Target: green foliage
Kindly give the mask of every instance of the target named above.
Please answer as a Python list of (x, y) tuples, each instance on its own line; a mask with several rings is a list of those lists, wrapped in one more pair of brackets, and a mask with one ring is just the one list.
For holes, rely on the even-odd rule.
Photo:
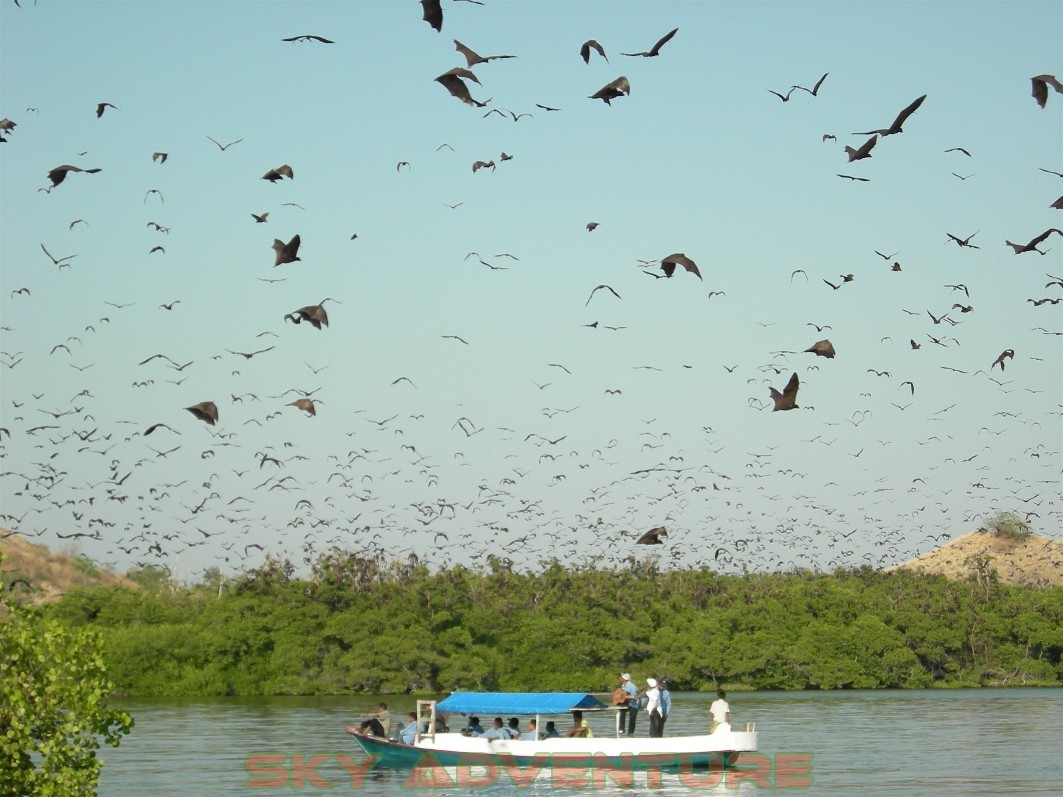
[(129, 733), (134, 722), (128, 714), (106, 707), (113, 688), (106, 676), (97, 633), (87, 629), (72, 629), (29, 608), (7, 603), (5, 619), (0, 624), (0, 794), (48, 797), (95, 793), (102, 761), (95, 755), (101, 741), (116, 747), (124, 734)]
[(96, 578), (100, 575), (96, 565), (91, 558), (84, 554), (80, 554), (72, 557), (71, 562), (77, 571), (85, 575)]
[(1029, 524), (1015, 512), (1005, 511), (1000, 511), (988, 518), (985, 523), (985, 529), (997, 535), (1018, 541), (1024, 540), (1032, 534), (1032, 530)]
[(667, 676), (680, 690), (900, 688), (969, 685), (1063, 684), (1063, 590), (1001, 585), (990, 571), (960, 582), (909, 571), (840, 570), (832, 574), (804, 572), (764, 575), (721, 576), (706, 569), (662, 572), (632, 559), (613, 571), (588, 565), (573, 570), (549, 560), (535, 573), (515, 572), (508, 560), (493, 558), (482, 569), (428, 570), (414, 559), (392, 562), (334, 549), (317, 560), (308, 579), (297, 578), (289, 562), (275, 560), (227, 582), (216, 572), (198, 585), (180, 587), (160, 578), (155, 589), (127, 590), (100, 587), (70, 593), (46, 612), (69, 629), (90, 626), (103, 636), (109, 671), (123, 693), (148, 696), (381, 693), (436, 693), (454, 690), (608, 690), (620, 671)]

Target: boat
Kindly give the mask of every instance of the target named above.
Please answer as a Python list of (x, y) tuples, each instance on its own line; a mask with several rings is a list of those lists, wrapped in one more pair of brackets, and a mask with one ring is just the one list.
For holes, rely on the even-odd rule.
[(374, 768), (454, 767), (492, 767), (524, 773), (549, 768), (589, 768), (619, 771), (642, 769), (683, 769), (704, 768), (723, 769), (736, 765), (739, 755), (759, 749), (755, 723), (745, 723), (737, 730), (724, 722), (710, 734), (657, 737), (623, 737), (618, 730), (615, 736), (496, 739), (492, 740), (452, 729), (437, 731), (439, 715), (483, 715), (486, 720), (513, 715), (536, 718), (536, 728), (543, 728), (541, 717), (575, 712), (616, 712), (627, 708), (607, 705), (590, 693), (487, 693), (455, 692), (441, 701), (417, 700), (417, 731), (412, 745), (348, 729), (362, 750), (375, 761)]

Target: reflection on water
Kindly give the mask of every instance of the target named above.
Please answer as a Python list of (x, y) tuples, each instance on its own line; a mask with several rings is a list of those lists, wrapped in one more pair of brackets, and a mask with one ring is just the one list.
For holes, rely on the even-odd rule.
[[(906, 692), (734, 693), (729, 700), (736, 723), (756, 721), (762, 754), (811, 753), (813, 786), (800, 792), (811, 795), (889, 795), (893, 797), (967, 797), (971, 795), (1058, 794), (1063, 777), (1063, 689), (1012, 689)], [(687, 793), (750, 795), (768, 792), (746, 780), (685, 782), (675, 773), (663, 773), (659, 787), (638, 771), (630, 787), (602, 778), (588, 786), (548, 771), (527, 786), (517, 787), (505, 773), (472, 786), (466, 779), (459, 787), (452, 775), (436, 780), (411, 781), (409, 771), (374, 771), (352, 776), (362, 755), (344, 729), (357, 715), (375, 708), (380, 696), (321, 698), (240, 698), (189, 700), (129, 700), (121, 704), (137, 719), (134, 731), (117, 750), (104, 748), (100, 797), (263, 794), (276, 791), (393, 797), (412, 790), (435, 797), (477, 790), (488, 795), (563, 791), (577, 797), (584, 794)], [(706, 731), (712, 695), (675, 693), (668, 731), (676, 735)], [(412, 698), (384, 697), (397, 717), (413, 707)], [(595, 734), (609, 735), (610, 716), (592, 716)], [(640, 724), (636, 735), (645, 736), (649, 727)]]

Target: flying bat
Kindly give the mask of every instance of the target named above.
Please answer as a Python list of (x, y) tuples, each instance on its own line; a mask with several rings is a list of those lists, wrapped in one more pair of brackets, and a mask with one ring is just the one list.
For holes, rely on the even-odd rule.
[(98, 168), (84, 169), (70, 165), (61, 165), (50, 170), (47, 174), (48, 179), (52, 182), (52, 188), (56, 187), (64, 181), (70, 172), (98, 173), (102, 170)]
[(297, 234), (286, 244), (277, 238), (273, 241), (272, 248), (276, 253), (274, 267), (287, 263), (295, 262), (302, 260), (297, 255), (301, 242), (300, 236)]
[(927, 95), (922, 95), (901, 111), (893, 122), (888, 128), (852, 134), (854, 135), (868, 135), (877, 134), (882, 136), (886, 136), (903, 132), (902, 127), (906, 120), (921, 106)]
[(470, 70), (460, 67), (456, 67), (435, 78), (435, 80), (445, 87), (451, 95), (457, 98), (466, 104), (484, 108), (488, 101), (480, 102), (472, 98), (469, 90), (463, 79), (469, 79), (479, 84), (480, 82)]
[(835, 358), (836, 352), (832, 344), (827, 338), (816, 342), (810, 347), (803, 351), (809, 353), (813, 353), (819, 356), (831, 359)]
[(42, 242), (40, 246), (48, 258), (58, 267), (64, 266), (66, 261), (78, 256), (77, 254), (63, 257), (58, 259), (51, 255)]
[(281, 39), (285, 42), (294, 42), (315, 41), (326, 44), (334, 44), (335, 42), (320, 36), (314, 35), (302, 35)]
[(593, 289), (589, 295), (587, 300), (585, 303), (585, 308), (593, 297), (596, 292), (601, 289), (607, 289), (611, 293), (618, 299), (622, 298), (611, 286), (604, 284), (600, 284)]
[(592, 39), (585, 42), (581, 45), (580, 54), (585, 63), (589, 64), (590, 56), (590, 51), (593, 49), (608, 62), (607, 56), (601, 44), (595, 40)]
[(305, 411), (309, 416), (316, 416), (316, 410), (315, 403), (310, 398), (300, 398), (288, 404), (287, 406), (294, 406), (301, 410)]
[(225, 349), (231, 354), (243, 357), (248, 360), (259, 354), (268, 352), (274, 349), (274, 345), (267, 348), (250, 353), (244, 352), (239, 352)]
[(667, 536), (667, 531), (665, 527), (656, 527), (644, 533), (636, 540), (636, 544), (651, 545), (663, 544), (661, 537)]
[(1006, 244), (1012, 248), (1015, 254), (1019, 254), (1031, 251), (1036, 251), (1041, 254), (1045, 254), (1041, 250), (1037, 249), (1038, 245), (1048, 238), (1050, 234), (1054, 232), (1063, 235), (1063, 230), (1055, 228), (1050, 228), (1024, 245), (1016, 244), (1006, 240)]
[(857, 149), (847, 146), (845, 148), (845, 152), (848, 157), (848, 162), (851, 162), (871, 157), (871, 152), (878, 140), (878, 135), (871, 135), (873, 136)]
[(184, 408), (193, 414), (199, 420), (203, 421), (209, 425), (215, 425), (219, 417), (218, 409), (215, 403), (210, 401), (206, 401)]
[(991, 369), (997, 365), (999, 365), (1002, 371), (1005, 369), (1005, 359), (1013, 359), (1015, 354), (1014, 349), (1007, 349), (998, 356), (991, 366)]
[(803, 86), (795, 85), (790, 88), (795, 89), (799, 89), (807, 92), (814, 96), (818, 96), (818, 90), (822, 85), (829, 73), (824, 73), (811, 90), (810, 90)]
[(973, 248), (978, 249), (979, 247), (970, 243), (971, 238), (978, 234), (978, 230), (964, 239), (962, 239), (950, 233), (946, 233), (947, 238), (957, 243), (959, 247)]
[(679, 29), (677, 28), (669, 32), (654, 44), (651, 50), (638, 53), (620, 53), (623, 55), (633, 57), (658, 57), (661, 47), (673, 38)]
[(1031, 78), (1032, 90), (1032, 95), (1038, 105), (1042, 108), (1045, 108), (1048, 96), (1048, 87), (1050, 86), (1058, 93), (1063, 93), (1063, 84), (1053, 76), (1045, 74)]
[(682, 253), (675, 253), (662, 259), (660, 266), (666, 277), (672, 277), (677, 266), (681, 266), (689, 272), (692, 273), (700, 279), (703, 279), (696, 264)]
[(505, 55), (481, 56), (459, 41), (455, 39), (454, 43), (457, 51), (461, 53), (466, 59), (468, 68), (477, 64), (484, 63), (494, 60), (515, 58), (517, 56), (509, 55)]
[(311, 324), (314, 328), (320, 330), (323, 326), (327, 327), (329, 324), (327, 313), (322, 304), (311, 306), (306, 306), (292, 312), (284, 316), (285, 321), (289, 320), (296, 324), (306, 321)]
[(590, 95), (590, 99), (602, 99), (607, 105), (611, 105), (611, 100), (622, 96), (630, 95), (631, 91), (630, 81), (624, 76), (621, 76), (601, 88), (594, 94)]
[(243, 138), (233, 141), (223, 145), (208, 135), (207, 138), (218, 146), (220, 150), (224, 152), (228, 148), (236, 144), (241, 142)]
[(260, 178), (274, 183), (280, 180), (284, 177), (288, 177), (290, 179), (294, 179), (294, 173), (292, 167), (290, 165), (284, 164), (269, 171)]
[(770, 396), (774, 402), (773, 412), (789, 410), (797, 408), (796, 399), (799, 387), (799, 379), (795, 371), (781, 393), (780, 394), (774, 387), (769, 387)]
[(429, 23), (432, 28), (440, 33), (443, 22), (443, 15), (440, 0), (421, 0), (421, 4), (423, 9), (423, 20)]

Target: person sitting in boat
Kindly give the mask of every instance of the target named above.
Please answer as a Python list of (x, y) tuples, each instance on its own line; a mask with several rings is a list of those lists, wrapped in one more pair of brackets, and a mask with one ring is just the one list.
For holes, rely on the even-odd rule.
[[(358, 727), (357, 731), (362, 734), (367, 734), (383, 738), (387, 738), (387, 733), (381, 722), (374, 717), (370, 717), (362, 722)], [(347, 729), (350, 731), (353, 729)]]
[(508, 725), (505, 729), (509, 735), (511, 739), (516, 739), (521, 737), (521, 732), (519, 724), (519, 719), (516, 717), (510, 717), (508, 721)]
[(382, 702), (378, 704), (377, 710), (366, 715), (375, 720), (382, 730), (382, 733), (378, 734), (386, 738), (390, 734), (392, 722), (390, 713), (386, 703)]
[(548, 721), (546, 727), (544, 738), (559, 738), (560, 736), (559, 732), (557, 731), (556, 726), (554, 721)]
[(581, 711), (577, 710), (572, 712), (573, 720), (573, 727), (568, 730), (567, 737), (593, 738), (593, 734), (588, 722), (584, 719)]
[(729, 730), (730, 717), (729, 708), (724, 690), (719, 689), (716, 694), (717, 699), (710, 705), (710, 712), (712, 719), (710, 734), (716, 731), (717, 728), (725, 724), (729, 727), (724, 730)]
[(364, 720), (356, 729), (354, 726), (346, 728), (347, 733), (357, 733), (373, 735), (383, 738), (388, 738), (391, 728), (391, 718), (385, 703), (380, 703), (377, 711), (371, 712), (363, 716)]
[(469, 724), (465, 735), (478, 737), (483, 736), (485, 732), (482, 726), (481, 726), (479, 718), (475, 716), (471, 716), (469, 719)]
[(527, 726), (527, 730), (520, 735), (520, 740), (525, 741), (538, 741), (539, 737), (536, 720), (534, 719), (530, 719)]
[(501, 717), (496, 717), (493, 721), (492, 727), (483, 734), (483, 738), (487, 739), (491, 742), (502, 740), (508, 740), (511, 738), (508, 732), (504, 727), (504, 723)]
[(413, 745), (415, 741), (417, 729), (417, 716), (415, 712), (409, 712), (407, 716), (407, 722), (402, 728), (400, 732), (400, 741), (407, 745)]

